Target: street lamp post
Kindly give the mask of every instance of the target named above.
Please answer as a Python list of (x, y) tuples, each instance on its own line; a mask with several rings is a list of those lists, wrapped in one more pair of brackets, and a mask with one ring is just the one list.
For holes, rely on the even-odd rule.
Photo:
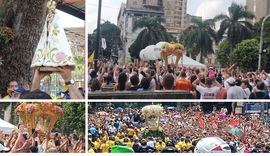
[(262, 52), (263, 40), (263, 34), (264, 24), (267, 18), (270, 17), (270, 15), (269, 15), (265, 17), (262, 23), (261, 32), (260, 44), (259, 55), (258, 67), (258, 71), (260, 71), (261, 65), (261, 56)]
[(100, 24), (101, 10), (102, 0), (99, 0), (98, 16), (97, 24), (97, 28), (96, 43), (96, 47), (94, 57), (94, 65), (96, 72), (97, 70), (97, 63), (99, 52), (99, 48), (100, 32)]

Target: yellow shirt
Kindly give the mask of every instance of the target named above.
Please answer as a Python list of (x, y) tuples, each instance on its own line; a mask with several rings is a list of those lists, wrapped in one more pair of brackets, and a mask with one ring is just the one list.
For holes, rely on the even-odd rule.
[(87, 152), (90, 153), (95, 153), (95, 152), (92, 148)]
[(110, 140), (105, 143), (109, 144), (109, 146), (110, 148), (115, 145), (115, 142), (111, 140)]
[(120, 139), (119, 138), (119, 137), (116, 136), (115, 139), (115, 141)]
[(133, 129), (129, 129), (128, 134), (129, 136), (133, 136), (134, 134), (134, 130)]
[[(162, 146), (165, 146), (166, 148), (166, 143), (162, 142)], [(156, 146), (160, 145), (158, 141), (156, 144)]]
[(100, 148), (102, 151), (102, 153), (109, 153), (109, 144), (105, 143), (106, 144), (102, 144)]
[(7, 96), (6, 96), (2, 99), (4, 100), (8, 100), (11, 99)]
[(156, 145), (156, 149), (160, 152), (159, 153), (167, 146), (159, 145), (157, 147)]
[(133, 139), (139, 139), (137, 135), (135, 135), (134, 134)]
[(187, 145), (187, 149), (188, 149), (193, 146), (191, 143), (188, 143)]
[(169, 138), (170, 137), (165, 137), (165, 142), (168, 142)]
[(98, 150), (100, 146), (99, 142), (95, 141), (94, 144), (95, 149), (97, 149)]
[(118, 132), (117, 135), (119, 138), (120, 136), (121, 135), (125, 135), (125, 133), (123, 131), (122, 133)]
[(102, 139), (107, 141), (108, 140), (108, 136), (107, 138), (106, 135), (103, 137), (104, 138)]

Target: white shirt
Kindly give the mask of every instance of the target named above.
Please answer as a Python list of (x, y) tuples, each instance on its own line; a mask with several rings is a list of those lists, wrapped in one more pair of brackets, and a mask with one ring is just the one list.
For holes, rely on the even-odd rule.
[(244, 93), (245, 93), (247, 99), (248, 99), (251, 93), (250, 92), (249, 88), (245, 88), (247, 89), (244, 89)]
[(227, 90), (229, 90), (230, 87), (227, 82), (228, 79), (227, 78), (224, 82), (224, 88)]
[(214, 88), (205, 88), (201, 86), (197, 86), (196, 90), (200, 92), (201, 94), (200, 100), (201, 99), (214, 99), (216, 98), (216, 94), (220, 92), (220, 89), (218, 87)]
[(227, 92), (227, 99), (242, 99), (246, 98), (246, 96), (243, 89), (241, 88), (243, 87), (236, 86), (232, 86), (232, 88), (231, 86)]
[(149, 141), (148, 140), (147, 145), (153, 148), (155, 148), (155, 144), (154, 141)]
[(109, 130), (111, 133), (115, 133), (117, 130), (115, 126), (111, 127), (110, 126)]

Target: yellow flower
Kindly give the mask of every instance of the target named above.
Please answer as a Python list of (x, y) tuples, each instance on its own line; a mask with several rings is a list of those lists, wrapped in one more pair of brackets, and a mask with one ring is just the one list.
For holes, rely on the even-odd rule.
[(48, 53), (48, 49), (44, 49), (43, 54), (43, 55), (47, 55)]

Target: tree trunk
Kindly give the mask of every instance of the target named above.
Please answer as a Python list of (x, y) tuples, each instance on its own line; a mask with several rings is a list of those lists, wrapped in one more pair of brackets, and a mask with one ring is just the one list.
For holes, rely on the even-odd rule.
[(16, 80), (21, 88), (25, 83), (31, 84), (34, 74), (34, 70), (30, 68), (33, 56), (40, 38), (41, 34), (45, 21), (46, 16), (48, 11), (47, 6), (47, 0), (0, 0), (0, 10), (2, 10), (4, 14), (4, 27), (10, 27), (15, 36), (9, 43), (8, 45), (0, 46), (0, 56), (4, 61), (2, 66), (0, 66), (0, 93), (3, 98), (6, 94), (8, 82), (12, 80)]
[(203, 48), (201, 48), (200, 57), (200, 63), (204, 64), (203, 63)]

